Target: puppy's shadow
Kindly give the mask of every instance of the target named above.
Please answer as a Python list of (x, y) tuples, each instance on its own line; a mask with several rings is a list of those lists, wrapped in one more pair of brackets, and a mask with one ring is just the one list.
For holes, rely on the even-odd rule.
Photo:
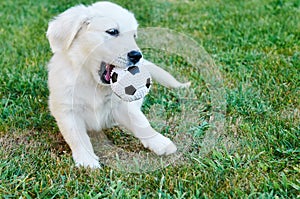
[(132, 135), (124, 131), (120, 128), (115, 127), (117, 128), (107, 129), (99, 132), (93, 131), (92, 131), (88, 133), (92, 143), (94, 150), (97, 155), (102, 156), (110, 152), (122, 151), (127, 152), (132, 152), (137, 153), (141, 151), (148, 151), (148, 149), (144, 148), (140, 141)]

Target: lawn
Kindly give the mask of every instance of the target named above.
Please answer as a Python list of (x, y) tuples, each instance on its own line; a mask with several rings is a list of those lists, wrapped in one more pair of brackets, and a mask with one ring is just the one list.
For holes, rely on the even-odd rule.
[[(152, 171), (135, 173), (126, 172), (104, 164), (101, 169), (93, 170), (75, 167), (70, 150), (60, 134), (55, 122), (48, 109), (47, 66), (51, 53), (45, 34), (49, 20), (66, 9), (79, 3), (92, 4), (90, 0), (77, 1), (63, 0), (59, 1), (49, 0), (32, 1), (28, 0), (0, 1), (0, 56), (0, 95), (1, 99), (0, 142), (0, 198), (300, 198), (300, 33), (300, 0), (252, 0), (248, 1), (226, 0), (211, 1), (181, 0), (119, 0), (113, 1), (134, 12), (141, 28), (154, 27), (166, 28), (185, 35), (202, 46), (214, 61), (214, 72), (222, 77), (222, 88), (221, 97), (226, 103), (222, 112), (225, 120), (222, 129), (222, 135), (213, 147), (205, 153), (203, 142), (213, 127), (209, 120), (214, 112), (210, 87), (210, 78), (200, 71), (193, 71), (193, 64), (180, 55), (156, 56), (159, 52), (152, 50), (145, 51), (145, 55), (167, 65), (172, 65), (171, 69), (183, 75), (192, 82), (191, 90), (194, 91), (198, 104), (196, 109), (190, 109), (191, 113), (199, 114), (199, 118), (187, 127), (195, 130), (191, 135), (194, 142), (187, 142), (189, 149), (178, 163)], [(144, 111), (149, 114), (149, 107), (159, 103), (165, 107), (169, 121), (162, 128), (166, 135), (176, 132), (176, 120), (183, 110), (179, 108), (176, 92), (167, 90), (155, 84), (145, 102)], [(121, 132), (109, 132), (108, 137), (120, 139), (113, 142), (118, 146), (126, 145), (126, 139), (135, 143), (135, 139)], [(131, 147), (128, 151), (145, 150), (136, 143), (137, 148)]]

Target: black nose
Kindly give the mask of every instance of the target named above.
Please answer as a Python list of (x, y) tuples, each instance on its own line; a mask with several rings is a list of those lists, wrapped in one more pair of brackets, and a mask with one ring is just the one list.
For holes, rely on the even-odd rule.
[(133, 63), (134, 64), (136, 64), (138, 62), (140, 62), (138, 61), (142, 58), (142, 54), (138, 51), (133, 51), (135, 50), (131, 51), (127, 54), (129, 61)]

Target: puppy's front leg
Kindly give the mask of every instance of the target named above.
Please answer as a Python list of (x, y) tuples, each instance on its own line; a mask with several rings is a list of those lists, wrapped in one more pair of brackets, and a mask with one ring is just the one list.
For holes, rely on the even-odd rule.
[(158, 155), (167, 155), (176, 152), (177, 149), (174, 143), (168, 138), (160, 134), (153, 129), (145, 116), (140, 109), (140, 102), (139, 101), (135, 102), (126, 103), (122, 101), (118, 108), (114, 110), (113, 114), (115, 119), (118, 124), (123, 126), (132, 132), (135, 136), (135, 137), (139, 138), (142, 143), (144, 147), (148, 148), (154, 152)]
[(98, 159), (98, 158), (94, 153), (92, 145), (88, 136), (84, 122), (74, 114), (70, 113), (66, 113), (68, 114), (63, 114), (58, 117), (56, 117), (59, 128), (64, 138), (70, 147), (72, 151), (73, 158), (75, 162), (76, 166), (81, 166), (93, 168), (99, 168), (100, 166)]
[(157, 81), (162, 85), (168, 88), (185, 88), (189, 87), (191, 83), (189, 82), (185, 83), (181, 83), (175, 79), (172, 75), (163, 69), (159, 67), (153, 63), (145, 59), (143, 59), (143, 63), (144, 67), (148, 70), (151, 75), (151, 77)]

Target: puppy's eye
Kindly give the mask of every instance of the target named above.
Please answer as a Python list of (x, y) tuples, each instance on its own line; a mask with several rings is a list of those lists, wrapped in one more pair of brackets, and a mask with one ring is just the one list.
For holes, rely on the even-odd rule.
[(115, 37), (119, 35), (119, 30), (113, 28), (111, 29), (105, 31), (105, 32), (110, 35), (112, 36), (116, 36)]

